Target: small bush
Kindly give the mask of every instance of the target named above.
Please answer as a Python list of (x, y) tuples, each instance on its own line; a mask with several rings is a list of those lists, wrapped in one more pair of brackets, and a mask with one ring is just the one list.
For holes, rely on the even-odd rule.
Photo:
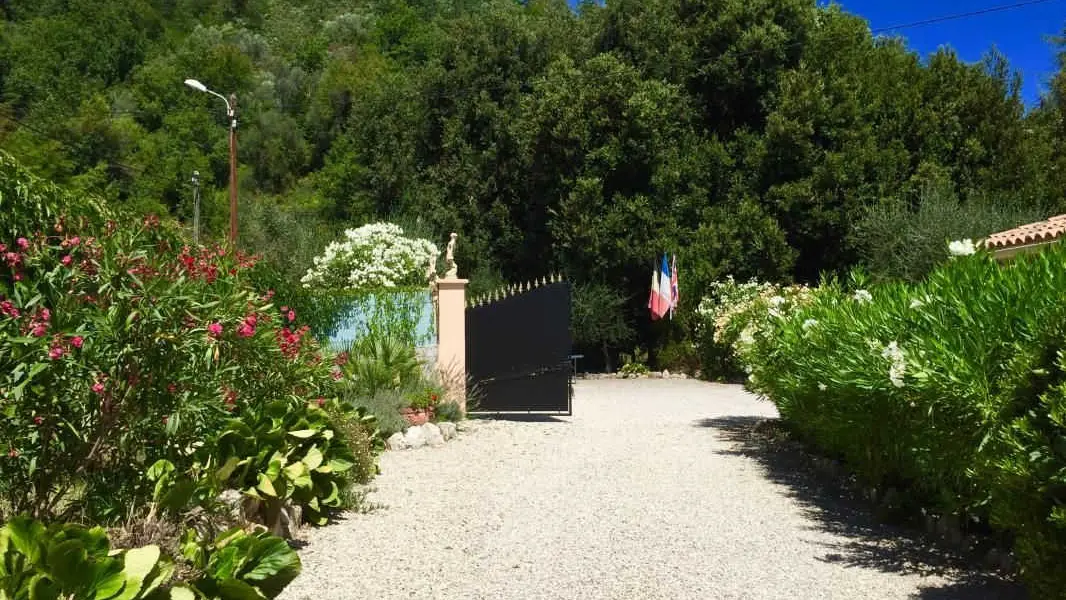
[(455, 402), (447, 401), (449, 402), (442, 402), (435, 407), (434, 419), (439, 422), (445, 421), (450, 422), (458, 422), (463, 420), (464, 416), (461, 408), (459, 404)]
[(345, 402), (356, 408), (362, 408), (375, 417), (377, 428), (385, 438), (397, 432), (402, 432), (407, 426), (407, 422), (400, 413), (408, 404), (403, 390), (392, 388), (381, 389), (369, 396), (359, 393), (354, 388), (347, 388), (342, 397)]

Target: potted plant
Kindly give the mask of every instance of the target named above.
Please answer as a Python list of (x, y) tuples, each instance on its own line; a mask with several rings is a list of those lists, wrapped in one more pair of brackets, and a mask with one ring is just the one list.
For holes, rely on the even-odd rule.
[(434, 414), (434, 409), (439, 399), (438, 391), (432, 388), (423, 388), (410, 392), (404, 396), (408, 404), (401, 412), (406, 421), (413, 426), (419, 426), (424, 424), (432, 419)]

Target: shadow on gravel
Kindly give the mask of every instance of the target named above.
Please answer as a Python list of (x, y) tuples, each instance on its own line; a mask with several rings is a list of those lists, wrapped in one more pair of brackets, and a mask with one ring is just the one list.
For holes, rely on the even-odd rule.
[(498, 420), (503, 421), (526, 422), (561, 423), (570, 424), (569, 417), (561, 417), (556, 415), (513, 413), (483, 413), (481, 414), (472, 414), (467, 417), (472, 420)]
[(756, 425), (768, 419), (755, 416), (728, 416), (695, 421), (693, 426), (713, 429), (725, 440), (734, 444), (731, 449), (717, 451), (721, 454), (751, 458), (762, 466), (768, 479), (788, 489), (789, 496), (796, 500), (817, 529), (835, 534), (850, 540), (840, 544), (823, 544), (825, 554), (818, 559), (848, 567), (865, 567), (893, 573), (950, 576), (956, 582), (943, 587), (925, 588), (912, 597), (917, 600), (1024, 600), (1028, 597), (1020, 585), (979, 571), (957, 554), (938, 545), (918, 532), (878, 521), (871, 507), (854, 498), (836, 482), (815, 474), (803, 454), (788, 444), (774, 441), (771, 437), (754, 431)]

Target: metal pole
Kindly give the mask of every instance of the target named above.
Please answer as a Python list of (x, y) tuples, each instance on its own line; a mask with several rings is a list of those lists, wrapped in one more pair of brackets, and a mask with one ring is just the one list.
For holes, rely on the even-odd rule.
[(229, 239), (231, 248), (236, 249), (236, 245), (238, 226), (237, 228), (238, 219), (237, 214), (238, 208), (237, 191), (237, 138), (236, 97), (235, 93), (230, 95), (228, 106), (229, 109), (230, 125), (230, 226)]
[(194, 245), (199, 248), (200, 214), (200, 199), (199, 172), (194, 170), (192, 177), (194, 192), (193, 223), (193, 229)]

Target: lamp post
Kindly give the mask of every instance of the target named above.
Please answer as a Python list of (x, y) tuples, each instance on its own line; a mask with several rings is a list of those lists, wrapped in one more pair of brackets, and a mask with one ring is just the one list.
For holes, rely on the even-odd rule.
[(188, 86), (198, 91), (208, 93), (222, 99), (226, 104), (229, 121), (229, 143), (230, 177), (229, 187), (230, 203), (230, 221), (229, 242), (232, 248), (236, 248), (237, 228), (237, 214), (238, 210), (237, 195), (237, 121), (235, 112), (236, 106), (236, 95), (232, 93), (228, 99), (224, 96), (211, 90), (198, 80), (192, 79), (187, 79), (183, 82)]
[(193, 212), (194, 245), (199, 249), (200, 212), (200, 198), (199, 193), (200, 189), (199, 180), (199, 172), (194, 170), (192, 177), (192, 182), (194, 189), (194, 214)]

